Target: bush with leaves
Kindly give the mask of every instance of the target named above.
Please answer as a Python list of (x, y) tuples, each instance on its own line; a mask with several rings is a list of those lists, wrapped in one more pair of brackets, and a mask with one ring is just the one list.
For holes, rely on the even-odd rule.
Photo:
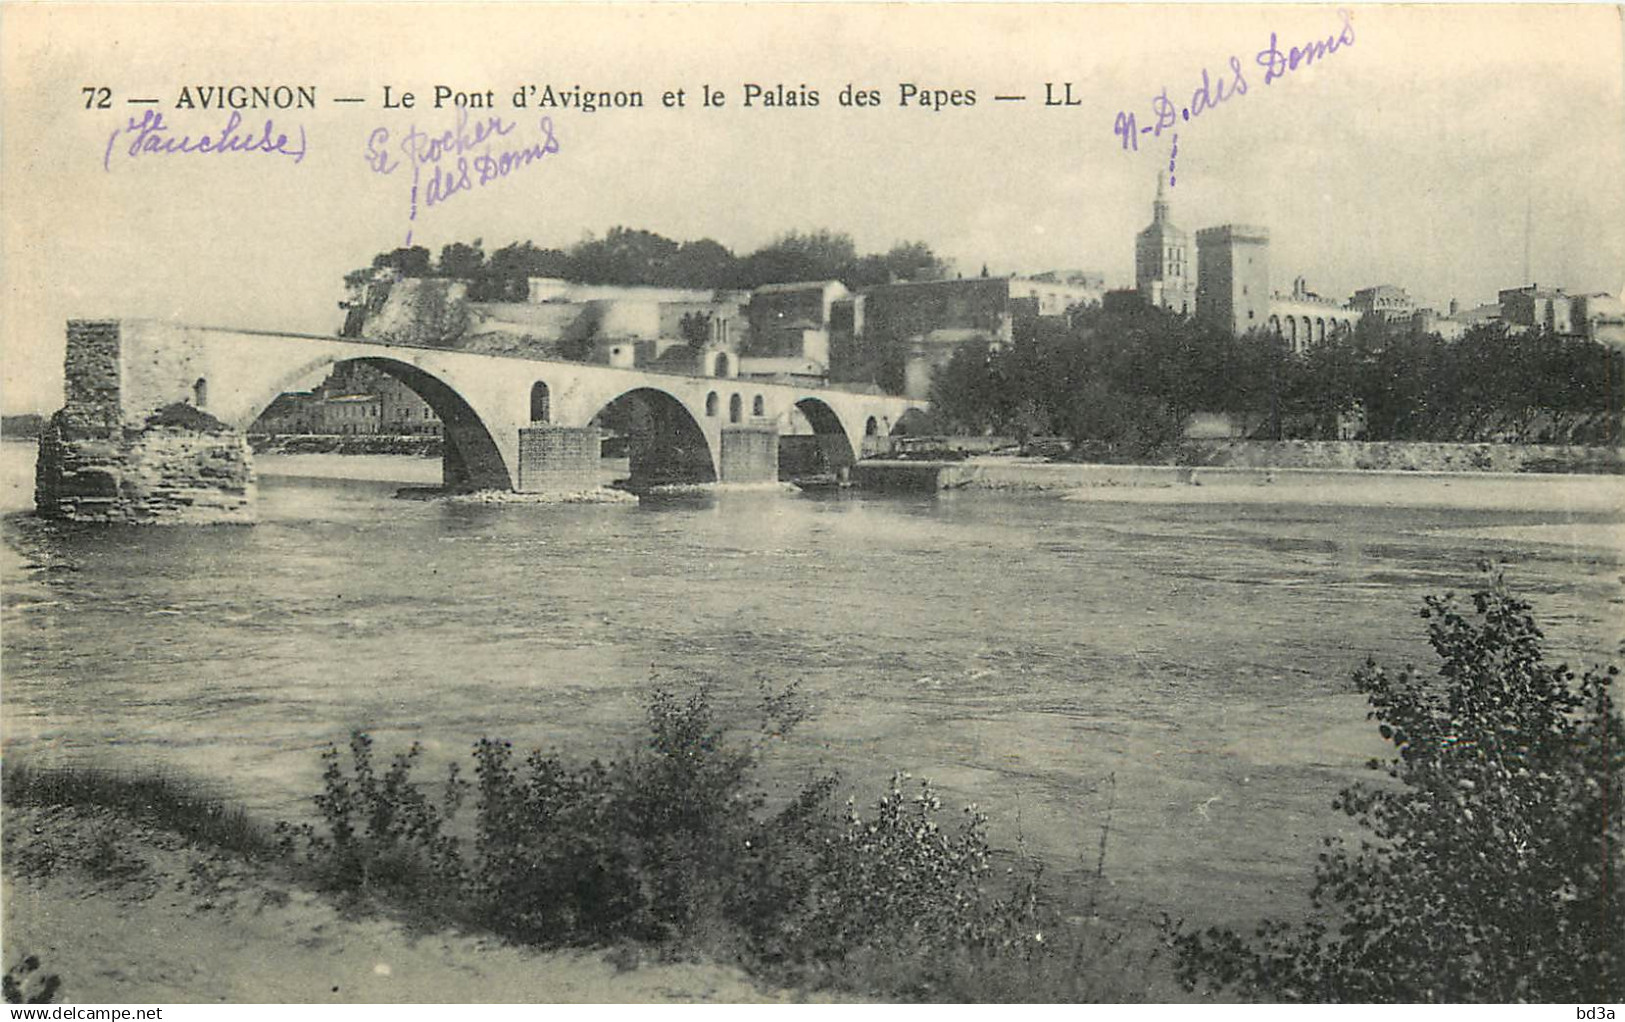
[(1356, 849), (1329, 837), (1315, 874), (1312, 902), (1327, 920), (1296, 927), (1266, 921), (1251, 940), (1228, 930), (1173, 934), (1182, 981), (1192, 988), (1203, 982), (1249, 995), (1301, 1001), (1484, 1001), (1593, 1002), (1625, 999), (1625, 894), (1619, 887), (1625, 856), (1625, 726), (1608, 690), (1618, 668), (1594, 669), (1579, 677), (1564, 664), (1548, 664), (1530, 604), (1512, 595), (1498, 576), (1463, 608), (1451, 594), (1425, 600), (1430, 640), (1442, 663), (1434, 679), (1409, 666), (1395, 675), (1369, 661), (1354, 677), (1394, 755), (1371, 766), (1385, 769), (1389, 782), (1350, 786), (1333, 803), (1370, 835)]
[(358, 896), (387, 899), (408, 892), (448, 891), (461, 886), (465, 872), (457, 840), (445, 831), (446, 823), (456, 812), (466, 788), (453, 763), (441, 804), (434, 804), (410, 778), (422, 750), (415, 742), (406, 753), (398, 754), (380, 779), (374, 767), (371, 736), (356, 731), (349, 742), (350, 766), (346, 771), (341, 754), (333, 747), (324, 752), (323, 791), (313, 799), (325, 827), (278, 825), (287, 852), (301, 843), (318, 880), (327, 887)]
[[(347, 764), (338, 749), (325, 754), (324, 792), (315, 799), (323, 823), (288, 830), (287, 844), (301, 844), (306, 863), (330, 889), (413, 912), (421, 922), (457, 922), (538, 946), (591, 945), (626, 940), (720, 952), (785, 980), (844, 985), (912, 996), (967, 997), (958, 973), (1004, 977), (1049, 963), (1062, 928), (1038, 900), (1038, 873), (1024, 870), (993, 884), (985, 817), (971, 806), (953, 823), (928, 782), (911, 792), (899, 773), (867, 815), (850, 799), (843, 815), (832, 804), (837, 781), (820, 776), (787, 797), (771, 798), (758, 784), (756, 767), (764, 743), (790, 731), (805, 713), (795, 692), (764, 693), (754, 739), (718, 724), (706, 689), (683, 698), (658, 688), (649, 700), (646, 737), (628, 756), (573, 764), (538, 751), (519, 761), (509, 743), (482, 739), (474, 748), (475, 780), (471, 786), (452, 772), (443, 797), (432, 799), (409, 777), (419, 755), (416, 745), (379, 777), (368, 736), (353, 735)], [(471, 787), (475, 812), (470, 824), (454, 827), (454, 816)], [(1026, 990), (1012, 981), (1006, 993), (1018, 997)]]

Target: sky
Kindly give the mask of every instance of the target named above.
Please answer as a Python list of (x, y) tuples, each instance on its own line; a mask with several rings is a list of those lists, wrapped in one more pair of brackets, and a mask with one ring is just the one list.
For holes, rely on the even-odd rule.
[[(1351, 6), (1348, 27), (1336, 6), (762, 5), (475, 6), (394, 5), (0, 7), (1, 403), (8, 414), (60, 407), (64, 325), (69, 318), (127, 317), (305, 333), (336, 331), (343, 274), (411, 238), (428, 248), (481, 238), (487, 251), (518, 240), (559, 248), (619, 224), (682, 240), (711, 237), (742, 255), (791, 229), (846, 231), (864, 252), (922, 239), (968, 275), (1072, 268), (1102, 271), (1112, 286), (1132, 285), (1134, 235), (1148, 223), (1157, 172), (1173, 162), (1172, 219), (1187, 230), (1235, 221), (1269, 228), (1273, 285), (1284, 292), (1300, 274), (1316, 292), (1341, 299), (1371, 284), (1397, 283), (1426, 305), (1490, 303), (1505, 288), (1531, 280), (1577, 292), (1625, 292), (1625, 34), (1618, 9), (1602, 6)], [(468, 112), (474, 125), (496, 115), (510, 130), (469, 150), (470, 157), (544, 145), (544, 112), (558, 151), (412, 213), (411, 166), (400, 146), (408, 134), (451, 130), (455, 111), (432, 108), (434, 86), (495, 95), (496, 109)], [(182, 86), (314, 85), (314, 110), (243, 110), (240, 132), (259, 139), (267, 118), (304, 153), (130, 153), (132, 118), (162, 114), (171, 136), (219, 135), (230, 111), (175, 108)], [(1234, 78), (1233, 56), (1248, 89), (1126, 150), (1114, 129), (1120, 112), (1149, 127), (1158, 93), (1187, 109), (1206, 69), (1211, 89)], [(637, 110), (514, 109), (511, 94), (524, 84), (643, 91)], [(1352, 32), (1352, 41), (1267, 83), (1257, 57), (1274, 35), (1281, 51)], [(818, 91), (819, 106), (742, 106), (745, 83)], [(976, 104), (933, 109), (899, 105), (900, 85), (975, 94)], [(879, 91), (878, 107), (842, 106), (846, 85)], [(383, 87), (417, 96), (414, 108), (383, 109)], [(1069, 92), (1076, 106), (1044, 106), (1045, 83)], [(421, 163), (420, 195), (450, 157)], [(722, 107), (701, 106), (702, 85), (726, 94)], [(667, 110), (662, 95), (681, 87), (686, 105)]]

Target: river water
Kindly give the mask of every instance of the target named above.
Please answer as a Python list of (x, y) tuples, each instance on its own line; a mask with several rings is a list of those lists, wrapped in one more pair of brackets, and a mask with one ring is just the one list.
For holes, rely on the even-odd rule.
[(1230, 500), (1192, 488), (1153, 495), (1101, 491), (1089, 500), (987, 493), (884, 498), (738, 492), (640, 505), (476, 505), (394, 498), (397, 485), (437, 479), (438, 462), (317, 456), (261, 459), (260, 524), (250, 528), (91, 528), (52, 526), (30, 517), (32, 447), (0, 444), (0, 497), (4, 503), (4, 741), (7, 754), (33, 761), (167, 767), (201, 777), (270, 818), (303, 816), (319, 783), (319, 749), (363, 726), (388, 750), (421, 740), (437, 762), (461, 757), (482, 734), (574, 753), (612, 753), (635, 728), (652, 678), (683, 685), (709, 677), (728, 708), (752, 698), (758, 678), (802, 685), (813, 716), (768, 752), (771, 777), (788, 784), (833, 767), (860, 802), (874, 798), (894, 768), (933, 779), (951, 801), (979, 803), (999, 844), (1043, 855), (1058, 873), (1091, 872), (1109, 819), (1104, 875), (1122, 903), (1207, 920), (1236, 920), (1301, 906), (1319, 837), (1345, 825), (1329, 801), (1380, 750), (1348, 677), (1368, 654), (1390, 663), (1429, 657), (1418, 609), (1423, 594), (1475, 584), (1475, 561), (1494, 560), (1535, 603), (1554, 650), (1580, 661), (1604, 660), (1624, 636), (1619, 502), (1534, 501), (1542, 510), (1507, 510), (1480, 498), (1472, 509)]

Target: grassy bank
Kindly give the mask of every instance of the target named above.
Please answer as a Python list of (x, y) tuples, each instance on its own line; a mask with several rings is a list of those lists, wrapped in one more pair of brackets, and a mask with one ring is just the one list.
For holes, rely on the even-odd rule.
[[(37, 769), (8, 757), (3, 776), (8, 966), (31, 954), (41, 961), (31, 989), (53, 975), (73, 999), (132, 999), (131, 989), (107, 979), (150, 968), (170, 985), (142, 989), (158, 1000), (209, 1000), (218, 988), (259, 999), (506, 999), (457, 978), (494, 948), (537, 969), (562, 971), (555, 981), (597, 1000), (656, 1000), (641, 973), (677, 973), (723, 1000), (859, 998), (869, 1000), (1165, 1000), (1182, 996), (1145, 926), (1132, 935), (1092, 914), (1068, 919), (1036, 870), (995, 871), (977, 811), (945, 807), (929, 785), (898, 775), (872, 806), (832, 804), (833, 779), (818, 779), (799, 791), (763, 792), (754, 785), (756, 756), (793, 726), (799, 710), (783, 695), (765, 701), (758, 721), (718, 725), (703, 692), (681, 699), (659, 691), (651, 698), (647, 733), (614, 762), (565, 763), (536, 752), (521, 761), (500, 741), (477, 744), (475, 780), (414, 778), (415, 749), (378, 764), (367, 735), (329, 752), (317, 823), (273, 826), (252, 819), (185, 777), (79, 768)], [(272, 994), (237, 975), (248, 960), (361, 941), (384, 963), (414, 957), (420, 970), (446, 974), (450, 992), (351, 977), (326, 992), (289, 973), (290, 989)], [(187, 939), (101, 947), (89, 934), (136, 928), (210, 930), (233, 957)], [(574, 999), (524, 979), (525, 1000)], [(177, 987), (172, 979), (200, 962), (214, 966)], [(443, 950), (433, 962), (413, 948), (426, 937)]]
[(115, 812), (90, 808), (6, 805), (3, 822), (5, 839), (4, 922), (7, 1000), (88, 1003), (426, 1003), (783, 1002), (816, 999), (754, 980), (737, 967), (702, 962), (654, 960), (635, 948), (543, 951), (456, 929), (433, 930), (385, 913), (364, 914), (337, 904), (283, 864), (224, 851)]

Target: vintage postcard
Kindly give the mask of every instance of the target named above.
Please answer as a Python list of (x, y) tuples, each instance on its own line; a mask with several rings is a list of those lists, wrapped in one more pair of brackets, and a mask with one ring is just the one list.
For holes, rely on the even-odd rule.
[(151, 1008), (192, 1003), (1023, 1001), (1571, 1002), (1603, 1019), (1625, 998), (1621, 722), (1608, 685), (1625, 637), (1625, 32), (1618, 7), (1585, 5), (637, 4), (4, 4), (0, 9), (3, 690), (5, 999)]

